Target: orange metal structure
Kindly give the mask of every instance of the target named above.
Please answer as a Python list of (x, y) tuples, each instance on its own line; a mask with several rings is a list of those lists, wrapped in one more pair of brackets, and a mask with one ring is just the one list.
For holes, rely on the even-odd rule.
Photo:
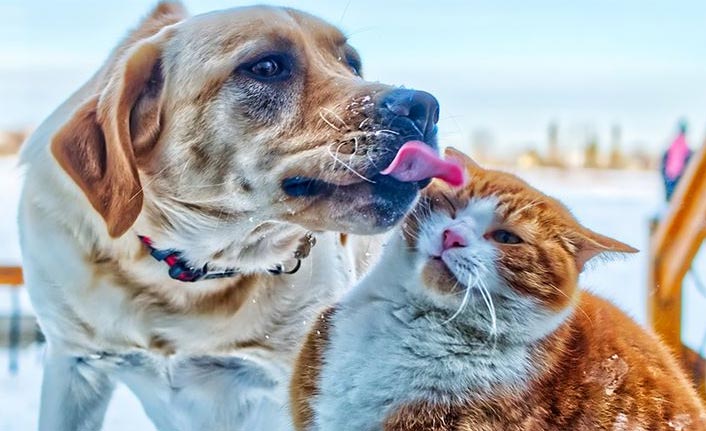
[(706, 237), (706, 141), (699, 151), (693, 155), (686, 172), (680, 181), (674, 194), (666, 217), (661, 221), (652, 237), (650, 251), (648, 314), (653, 328), (683, 361), (684, 365), (694, 378), (702, 394), (706, 399), (706, 360), (697, 353), (683, 345), (681, 337), (682, 295), (682, 283)]

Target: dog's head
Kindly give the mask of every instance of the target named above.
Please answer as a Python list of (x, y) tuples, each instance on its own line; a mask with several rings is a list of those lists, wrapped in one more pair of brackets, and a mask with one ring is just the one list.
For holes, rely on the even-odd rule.
[(361, 60), (339, 30), (315, 17), (292, 9), (265, 7), (240, 8), (187, 18), (180, 7), (162, 3), (120, 47), (103, 69), (95, 96), (78, 108), (71, 119), (53, 136), (52, 152), (106, 222), (110, 236), (120, 236), (130, 228), (141, 213), (170, 230), (227, 229), (227, 225), (250, 220), (255, 225), (269, 221), (292, 223), (307, 229), (365, 233), (383, 232), (402, 217), (427, 181), (404, 183), (380, 174), (407, 140), (421, 140), (434, 147), (439, 104), (427, 93), (368, 82), (361, 77)]

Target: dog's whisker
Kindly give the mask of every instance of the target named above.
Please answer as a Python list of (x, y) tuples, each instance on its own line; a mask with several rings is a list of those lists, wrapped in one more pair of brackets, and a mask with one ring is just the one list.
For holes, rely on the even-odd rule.
[[(349, 127), (343, 119), (334, 112), (327, 108), (320, 108), (319, 115), (322, 120), (328, 125), (337, 131), (341, 131), (343, 129), (348, 129)], [(332, 121), (327, 118), (327, 115), (338, 121), (339, 125), (340, 126), (336, 126)]]
[(349, 128), (349, 127), (345, 121), (337, 114), (333, 111), (327, 108), (322, 108), (323, 111), (331, 115), (341, 123), (345, 128)]
[(365, 153), (366, 158), (374, 168), (378, 169), (378, 167), (376, 161), (371, 157), (370, 152), (366, 150)]
[(379, 134), (383, 133), (395, 135), (395, 136), (399, 136), (400, 135), (399, 132), (393, 131), (395, 130), (385, 129), (378, 129), (380, 130), (376, 130), (373, 132), (372, 133), (376, 136)]
[(138, 195), (144, 191), (145, 187), (149, 186), (150, 185), (156, 181), (164, 171), (168, 169), (168, 166), (164, 166), (164, 167), (155, 173), (149, 180), (142, 182), (142, 183), (139, 189), (135, 194), (130, 197), (128, 201), (130, 202), (135, 199)]
[(222, 181), (224, 182), (208, 184), (195, 185), (191, 185), (185, 188), (185, 190), (196, 189), (203, 189), (222, 186), (227, 185), (231, 183), (231, 181)]
[(178, 204), (182, 205), (197, 205), (214, 203), (218, 203), (223, 204), (223, 196), (217, 196), (210, 198), (197, 200), (195, 199), (184, 199), (177, 196), (171, 195), (164, 195), (165, 199), (168, 199)]
[(332, 128), (336, 130), (336, 131), (340, 131), (340, 129), (338, 128), (332, 123), (327, 119), (324, 117), (323, 112), (322, 113), (320, 110), (319, 115), (324, 122)]
[[(336, 155), (335, 159), (338, 160), (338, 156), (340, 153), (341, 148), (345, 145), (345, 142), (342, 142), (337, 146), (335, 155)], [(334, 165), (335, 167), (335, 164)]]
[(355, 136), (353, 138), (353, 150), (349, 157), (349, 161), (353, 157), (358, 153), (359, 145), (358, 138), (359, 137)]
[(370, 183), (375, 184), (376, 182), (366, 177), (358, 172), (352, 167), (348, 164), (342, 160), (335, 154), (331, 151), (330, 147), (329, 146), (327, 149), (330, 155), (337, 161), (354, 174), (365, 181), (369, 182)]

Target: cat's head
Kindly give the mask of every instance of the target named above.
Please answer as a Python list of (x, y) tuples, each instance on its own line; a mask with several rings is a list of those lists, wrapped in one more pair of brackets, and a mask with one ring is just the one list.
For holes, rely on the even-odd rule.
[(465, 185), (455, 189), (438, 180), (425, 190), (419, 203), (402, 225), (403, 237), (410, 249), (424, 288), (439, 297), (448, 299), (452, 307), (467, 289), (480, 291), (482, 300), (487, 293), (496, 299), (511, 298), (527, 299), (551, 314), (567, 309), (577, 297), (577, 280), (587, 261), (603, 253), (634, 253), (636, 249), (583, 227), (560, 202), (533, 188), (513, 174), (482, 168), (467, 156), (453, 149), (447, 149), (446, 156), (463, 164), (467, 176)]

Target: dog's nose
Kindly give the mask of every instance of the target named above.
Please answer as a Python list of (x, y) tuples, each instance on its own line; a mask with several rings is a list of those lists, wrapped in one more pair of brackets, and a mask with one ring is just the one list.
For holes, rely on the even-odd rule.
[(435, 126), (439, 118), (439, 104), (435, 97), (426, 92), (406, 89), (394, 89), (387, 94), (380, 102), (380, 109), (387, 110), (396, 116), (409, 118), (415, 125), (421, 134), (425, 137), (432, 133)]

